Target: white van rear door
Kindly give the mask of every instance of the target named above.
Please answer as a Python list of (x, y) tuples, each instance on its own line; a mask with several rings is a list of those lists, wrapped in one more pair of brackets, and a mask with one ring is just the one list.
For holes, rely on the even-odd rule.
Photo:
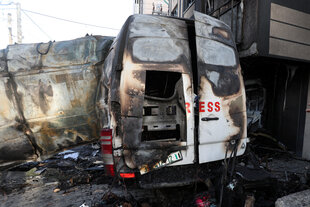
[(237, 155), (243, 154), (246, 144), (246, 117), (245, 94), (241, 71), (236, 48), (230, 28), (224, 23), (214, 18), (198, 12), (194, 12), (196, 37), (197, 57), (198, 81), (199, 113), (199, 128), (198, 132), (199, 148), (199, 163), (203, 163), (223, 159), (226, 153), (226, 148), (228, 155), (236, 146), (238, 150)]

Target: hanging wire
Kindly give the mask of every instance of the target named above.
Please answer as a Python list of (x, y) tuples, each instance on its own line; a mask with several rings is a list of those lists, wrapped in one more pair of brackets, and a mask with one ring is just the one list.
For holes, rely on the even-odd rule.
[(38, 12), (22, 9), (22, 11), (35, 14), (51, 18), (59, 20), (68, 22), (82, 25), (94, 27), (113, 30), (119, 31), (120, 29), (113, 28), (107, 27), (102, 26), (98, 25), (91, 24), (79, 22), (72, 20), (61, 18), (49, 15), (43, 14)]
[(51, 40), (53, 39), (47, 34), (49, 33), (47, 33), (33, 20), (27, 13), (22, 10), (22, 11), (29, 19), (37, 28)]

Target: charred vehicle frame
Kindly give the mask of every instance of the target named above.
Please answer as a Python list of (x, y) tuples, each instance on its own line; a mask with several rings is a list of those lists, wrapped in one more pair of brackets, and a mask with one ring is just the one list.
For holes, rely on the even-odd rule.
[[(103, 155), (106, 166), (107, 173), (125, 178), (139, 178), (141, 187), (157, 187), (183, 185), (198, 179), (195, 175), (203, 164), (225, 159), (230, 155), (238, 156), (244, 153), (247, 141), (246, 134), (246, 110), (244, 85), (235, 44), (229, 27), (221, 21), (195, 11), (193, 20), (158, 16), (136, 15), (129, 17), (111, 47), (102, 69), (102, 76), (100, 82), (98, 111), (102, 125), (101, 140)], [(167, 181), (170, 174), (184, 168), (185, 176)], [(156, 183), (151, 179), (152, 175), (159, 179)], [(159, 176), (164, 175), (160, 181)], [(171, 173), (162, 173), (167, 171)]]

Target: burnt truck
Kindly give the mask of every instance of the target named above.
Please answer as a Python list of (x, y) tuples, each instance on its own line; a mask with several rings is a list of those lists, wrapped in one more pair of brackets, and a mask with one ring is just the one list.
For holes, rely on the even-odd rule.
[(139, 180), (140, 186), (147, 188), (185, 185), (201, 178), (197, 175), (201, 172), (210, 172), (211, 166), (215, 161), (224, 160), (229, 157), (242, 155), (245, 151), (247, 142), (247, 123), (245, 90), (236, 47), (230, 28), (223, 22), (198, 12), (194, 12), (194, 20), (150, 15), (134, 15), (129, 17), (111, 46), (102, 68), (102, 74), (99, 85), (97, 110), (101, 125), (101, 143), (106, 172), (111, 175), (123, 178), (135, 178)]
[(95, 110), (97, 85), (100, 78), (100, 68), (113, 41), (113, 37), (93, 36), (87, 36), (79, 39), (65, 41), (33, 44), (18, 44), (10, 45), (5, 49), (0, 50), (0, 92), (1, 96), (0, 107), (0, 169), (9, 167), (25, 161), (44, 159), (60, 151), (70, 147), (98, 140), (100, 131), (99, 124)]

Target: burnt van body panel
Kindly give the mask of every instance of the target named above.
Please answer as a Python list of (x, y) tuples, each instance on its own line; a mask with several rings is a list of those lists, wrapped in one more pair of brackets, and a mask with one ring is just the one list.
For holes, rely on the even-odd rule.
[[(109, 54), (107, 58), (103, 71), (112, 71), (110, 82), (106, 80), (106, 89), (111, 86), (109, 104), (106, 100), (106, 108), (110, 103), (111, 117), (111, 125), (113, 129), (113, 148), (121, 148), (122, 152), (121, 158), (128, 168), (134, 169), (143, 167), (151, 168), (159, 161), (166, 160), (170, 153), (183, 150), (183, 164), (194, 163), (194, 135), (193, 114), (186, 114), (185, 102), (192, 102), (193, 89), (191, 84), (192, 80), (191, 58), (188, 42), (187, 25), (183, 20), (168, 18), (160, 18), (149, 16), (136, 15), (129, 18), (112, 46), (111, 52), (116, 51), (114, 56)], [(192, 149), (188, 156), (186, 149), (189, 145)], [(122, 57), (118, 53), (122, 53)]]
[(100, 101), (106, 113), (110, 111), (108, 118), (103, 126), (113, 128), (113, 156), (116, 172), (138, 172), (142, 175), (156, 169), (167, 166), (179, 166), (198, 163), (204, 163), (224, 159), (226, 153), (236, 151), (239, 156), (243, 153), (246, 145), (245, 117), (245, 97), (242, 76), (235, 45), (228, 26), (221, 22), (205, 15), (197, 13), (195, 21), (191, 20), (149, 15), (136, 15), (129, 17), (118, 36), (113, 43), (103, 68), (102, 87), (103, 91)]

